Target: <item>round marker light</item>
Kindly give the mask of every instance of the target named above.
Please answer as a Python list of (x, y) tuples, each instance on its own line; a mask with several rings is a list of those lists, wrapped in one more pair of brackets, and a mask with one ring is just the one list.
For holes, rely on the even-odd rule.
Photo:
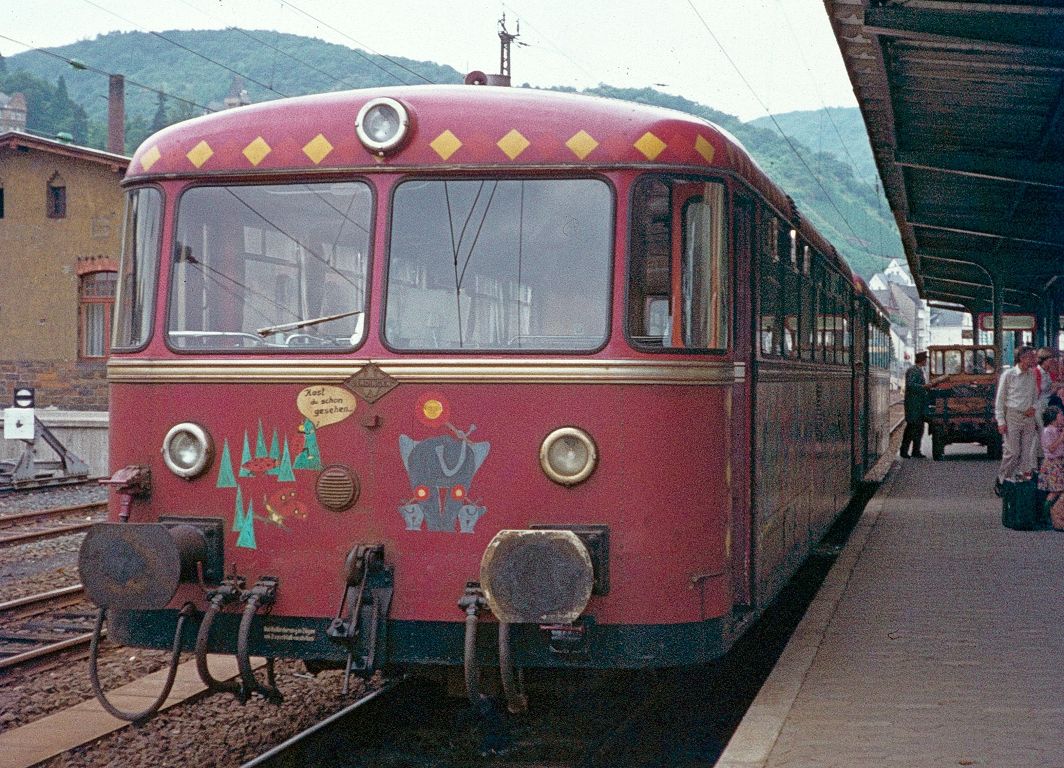
[(394, 99), (382, 97), (369, 101), (361, 108), (356, 119), (356, 131), (362, 144), (368, 149), (378, 154), (383, 154), (398, 147), (406, 136), (410, 122), (408, 113), (404, 106)]
[(165, 464), (175, 474), (188, 480), (203, 473), (210, 465), (213, 455), (213, 446), (210, 436), (202, 426), (189, 422), (174, 425), (168, 432), (163, 441), (162, 453)]
[(545, 474), (553, 481), (562, 485), (571, 486), (584, 481), (591, 475), (597, 464), (597, 448), (589, 434), (579, 428), (571, 427), (564, 427), (551, 432), (544, 440), (540, 449), (540, 463)]

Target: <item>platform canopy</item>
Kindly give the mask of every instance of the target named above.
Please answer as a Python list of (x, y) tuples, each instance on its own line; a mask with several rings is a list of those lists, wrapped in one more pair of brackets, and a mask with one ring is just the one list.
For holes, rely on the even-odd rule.
[(972, 312), (994, 311), (995, 288), (1000, 289), (998, 312), (1034, 312), (1055, 330), (1064, 307), (1064, 82), (1064, 3), (1060, 0), (945, 2), (941, 0), (824, 0), (861, 109), (885, 191), (899, 227), (913, 277), (923, 298), (964, 307)]

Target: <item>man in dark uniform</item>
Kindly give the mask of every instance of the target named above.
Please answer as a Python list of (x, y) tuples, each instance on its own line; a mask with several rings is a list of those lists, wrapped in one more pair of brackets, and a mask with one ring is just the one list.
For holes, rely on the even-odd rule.
[(927, 358), (926, 350), (916, 354), (915, 363), (908, 368), (905, 373), (904, 411), (906, 424), (900, 448), (900, 455), (904, 458), (909, 458), (911, 449), (913, 458), (923, 458), (921, 447), (924, 431), (925, 417), (928, 400), (927, 382), (923, 368)]

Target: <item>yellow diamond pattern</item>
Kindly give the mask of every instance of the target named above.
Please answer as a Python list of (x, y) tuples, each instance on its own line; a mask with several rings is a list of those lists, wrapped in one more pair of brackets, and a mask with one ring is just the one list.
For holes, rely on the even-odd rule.
[(251, 163), (255, 166), (259, 165), (262, 161), (272, 150), (265, 140), (260, 136), (243, 149), (243, 153)]
[(154, 145), (147, 150), (141, 158), (141, 165), (144, 171), (149, 171), (152, 166), (161, 158), (161, 154), (157, 146)]
[(573, 136), (566, 142), (566, 146), (581, 160), (585, 159), (599, 144), (596, 140), (583, 130), (581, 130)]
[(316, 137), (309, 142), (303, 147), (303, 151), (315, 164), (319, 164), (334, 148), (332, 144), (320, 133)]
[(201, 141), (186, 155), (189, 160), (196, 168), (200, 168), (213, 156), (214, 152), (206, 141)]
[(644, 155), (647, 159), (652, 161), (657, 158), (667, 145), (660, 139), (651, 132), (647, 131), (640, 139), (635, 142), (633, 146)]
[(496, 143), (512, 161), (522, 154), (531, 143), (519, 132), (514, 128)]
[(446, 130), (430, 143), (430, 147), (445, 161), (449, 159), (463, 144), (450, 130)]
[(712, 144), (701, 136), (697, 136), (695, 143), (695, 149), (708, 163), (712, 163), (715, 153), (715, 149)]

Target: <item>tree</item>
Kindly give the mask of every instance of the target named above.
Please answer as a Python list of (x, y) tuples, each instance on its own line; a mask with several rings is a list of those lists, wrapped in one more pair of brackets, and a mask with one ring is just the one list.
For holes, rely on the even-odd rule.
[(153, 133), (158, 131), (170, 124), (167, 117), (166, 100), (166, 94), (160, 90), (157, 95), (157, 108), (151, 125), (151, 129)]

